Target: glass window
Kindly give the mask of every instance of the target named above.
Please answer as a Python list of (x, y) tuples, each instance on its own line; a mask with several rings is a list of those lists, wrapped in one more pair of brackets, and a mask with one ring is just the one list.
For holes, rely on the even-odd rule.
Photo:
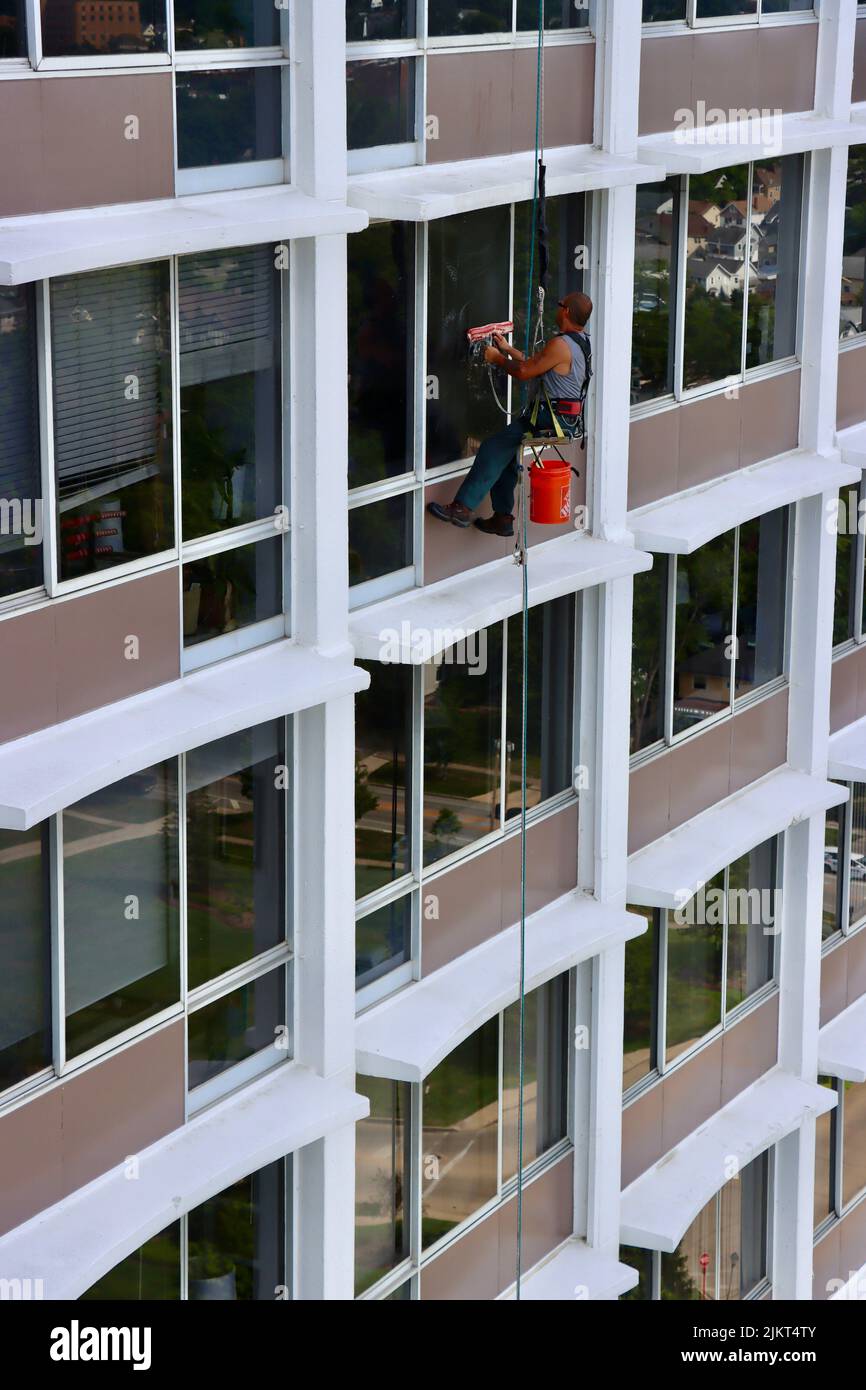
[(626, 942), (625, 953), (623, 1084), (624, 1093), (657, 1068), (658, 935), (658, 910), (629, 905), (627, 910), (645, 917), (648, 925), (645, 933)]
[(404, 39), (415, 35), (415, 10), (416, 0), (373, 0), (346, 0), (347, 41), (351, 42), (369, 40)]
[(235, 49), (276, 46), (280, 43), (280, 8), (271, 0), (220, 0), (219, 4), (211, 0), (174, 0), (175, 47), (180, 50)]
[(691, 175), (688, 182), (688, 221), (685, 299), (683, 386), (690, 389), (741, 373), (743, 294), (747, 263), (757, 251), (757, 233), (750, 233), (748, 208), (749, 164), (741, 164), (703, 175)]
[(864, 267), (866, 263), (866, 144), (851, 145), (849, 152), (844, 230), (842, 274), (840, 297), (840, 338), (844, 340), (864, 331), (863, 305)]
[(842, 1123), (842, 1204), (845, 1208), (866, 1189), (866, 1085), (846, 1081), (841, 1083)]
[[(35, 295), (32, 285), (10, 287), (0, 285), (0, 598), (38, 586), (42, 581), (42, 540), (43, 522), (41, 492)], [(0, 58), (3, 54), (4, 33), (9, 38), (0, 21)]]
[(722, 1022), (722, 969), (725, 913), (724, 904), (725, 877), (723, 873), (716, 876), (678, 912), (667, 912), (666, 1011), (666, 1060), (669, 1064)]
[(718, 1298), (728, 1300), (743, 1299), (759, 1285), (766, 1276), (767, 1258), (768, 1156), (766, 1152), (742, 1170), (740, 1174), (724, 1185), (719, 1196), (719, 1225), (720, 1237)]
[[(350, 509), (348, 515), (349, 541), (349, 582), (351, 587), (398, 573), (413, 566), (414, 505), (413, 494), (409, 492)], [(410, 585), (415, 574), (412, 569), (412, 575), (407, 578)]]
[(747, 695), (782, 675), (784, 668), (787, 560), (787, 508), (781, 508), (746, 523), (739, 528), (737, 573), (737, 642), (735, 654), (735, 694), (737, 698)]
[(742, 1300), (764, 1281), (767, 1271), (768, 1198), (768, 1154), (764, 1153), (728, 1182), (699, 1213), (672, 1254), (661, 1254), (661, 1300), (692, 1301)]
[(642, 13), (642, 23), (686, 21), (687, 0), (643, 0)]
[(751, 225), (756, 236), (748, 278), (748, 291), (746, 369), (795, 355), (800, 249), (800, 225), (803, 187), (803, 160), (795, 154), (764, 165), (752, 165), (751, 200)]
[[(572, 737), (574, 720), (575, 607), (573, 595), (568, 595), (528, 611), (526, 807), (533, 807), (570, 788), (574, 775)], [(513, 616), (508, 623), (508, 677), (506, 743), (506, 820), (520, 813), (522, 785), (521, 766), (522, 728), (522, 616)]]
[(706, 19), (736, 17), (749, 17), (757, 15), (758, 9), (758, 0), (697, 0), (696, 7), (696, 19)]
[(639, 1280), (636, 1286), (626, 1293), (620, 1296), (620, 1301), (648, 1301), (652, 1299), (654, 1256), (652, 1251), (636, 1247), (620, 1246), (619, 1253), (619, 1261), (638, 1271)]
[(166, 21), (165, 0), (137, 0), (133, 3), (125, 3), (121, 0), (93, 0), (90, 4), (79, 0), (41, 0), (42, 49), (44, 57), (89, 56), (109, 54), (118, 56), (166, 51)]
[(677, 556), (676, 562), (673, 734), (681, 733), (731, 706), (731, 628), (733, 597), (735, 531), (729, 531), (687, 556)]
[(274, 247), (268, 245), (178, 259), (183, 540), (188, 541), (271, 515), (282, 500), (281, 349), (280, 273), (275, 267)]
[(188, 1216), (188, 1284), (190, 1300), (268, 1301), (278, 1297), (286, 1285), (285, 1248), (285, 1185), (284, 1162), (278, 1161), (241, 1180), (193, 1210)]
[(490, 390), (487, 373), (467, 371), (466, 332), (470, 327), (508, 319), (509, 308), (509, 255), (490, 255), (491, 247), (506, 248), (510, 243), (510, 208), (503, 206), (435, 220), (428, 227), (427, 402), (427, 468), (433, 468), (475, 455), (483, 438), (501, 428), (502, 417)]
[[(526, 995), (524, 1006), (523, 1146), (522, 1156), (524, 1169), (551, 1148), (567, 1134), (568, 979), (563, 975)], [(519, 1150), (520, 1076), (520, 1006), (516, 1002), (503, 1013), (502, 1114), (502, 1181), (517, 1175)]]
[(347, 63), (347, 143), (349, 151), (409, 143), (415, 140), (415, 62), (414, 58), (394, 57), (351, 62)]
[(284, 968), (277, 968), (191, 1013), (188, 1022), (188, 1074), (190, 1091), (266, 1048), (272, 1048), (272, 1065), (285, 1060), (288, 1054), (285, 1042), (287, 1027), (286, 973)]
[(407, 1184), (410, 1170), (410, 1088), (408, 1084), (379, 1078), (357, 1077), (356, 1090), (370, 1100), (370, 1115), (356, 1126), (355, 1201), (355, 1291), (358, 1295), (375, 1283), (409, 1256), (409, 1226), (406, 1209)]
[[(836, 1142), (837, 1127), (835, 1110), (816, 1117), (814, 1204), (814, 1227), (816, 1228), (835, 1211), (835, 1194)], [(820, 1075), (817, 1082), (832, 1092), (835, 1088), (835, 1080)]]
[(727, 976), (725, 1002), (726, 1012), (730, 1012), (773, 978), (774, 956), (774, 934), (777, 906), (777, 842), (771, 838), (729, 865), (727, 895)]
[(184, 646), (188, 648), (279, 616), (282, 612), (282, 541), (277, 535), (269, 539), (223, 551), (185, 563), (182, 568)]
[[(544, 30), (562, 30), (587, 26), (589, 22), (589, 6), (581, 0), (544, 0)], [(538, 0), (517, 0), (517, 31), (537, 31), (539, 8)]]
[(186, 755), (188, 982), (191, 990), (280, 944), (286, 937), (286, 898), (285, 865), (286, 817), (284, 721), (278, 719), (201, 747)]
[(502, 685), (502, 628), (498, 624), (453, 647), (424, 666), (424, 783), (423, 842), (425, 864), (429, 865), (500, 827), (501, 717)]
[(151, 1239), (117, 1265), (81, 1296), (81, 1301), (180, 1301), (181, 1294), (181, 1222), (176, 1222)]
[[(546, 209), (548, 251), (547, 336), (556, 330), (550, 316), (555, 312), (556, 301), (566, 293), (583, 290), (586, 257), (585, 198), (580, 194), (548, 198)], [(523, 351), (526, 338), (527, 287), (532, 249), (532, 202), (522, 202), (514, 205), (514, 242), (512, 292), (514, 331), (511, 341)], [(534, 270), (533, 283), (537, 282), (540, 267), (537, 241), (534, 252)], [(530, 327), (534, 332), (537, 309), (533, 298)], [(508, 318), (509, 314), (497, 312), (493, 318)]]
[(66, 1055), (76, 1056), (161, 1012), (180, 1000), (178, 901), (178, 795), (176, 762), (172, 760), (126, 778), (87, 797), (62, 813), (66, 1023)]
[(47, 842), (43, 826), (24, 832), (0, 831), (0, 1002), (0, 1091), (51, 1065), (51, 1032), (50, 933)]
[(206, 1201), (131, 1254), (81, 1296), (83, 1301), (179, 1301), (182, 1296), (182, 1266), (186, 1263), (186, 1298), (192, 1301), (270, 1301), (286, 1297), (288, 1277), (286, 1254), (288, 1217), (286, 1196), (289, 1159), (270, 1164)]
[(415, 232), (411, 223), (377, 223), (348, 239), (349, 427), (349, 485), (354, 488), (413, 470), (414, 291)]
[(356, 988), (363, 988), (411, 958), (411, 923), (413, 898), (410, 893), (358, 918), (356, 924)]
[(665, 704), (664, 700), (668, 590), (668, 562), (665, 556), (655, 556), (652, 569), (635, 575), (633, 594), (630, 752), (634, 754), (665, 737)]
[(176, 72), (177, 132), (177, 157), (180, 170), (226, 165), (238, 165), (280, 159), (282, 155), (282, 68), (278, 65), (237, 69), (185, 70)]
[(423, 1086), (422, 1177), (422, 1246), (428, 1247), (497, 1194), (498, 1175), (499, 1017), (490, 1020), (461, 1044), (430, 1074)]
[(477, 4), (469, 6), (461, 0), (428, 0), (428, 32), (431, 37), (450, 35), (465, 35), (510, 32), (512, 28), (512, 0), (478, 0)]
[(861, 922), (866, 916), (866, 783), (852, 783), (850, 787), (850, 800), (847, 807), (846, 814), (850, 822), (849, 887), (849, 903), (848, 924), (850, 928)]
[[(674, 388), (674, 360), (678, 226), (680, 211), (680, 179), (670, 178), (657, 184), (638, 185), (636, 193), (635, 255), (632, 342), (632, 372), (631, 403), (638, 404), (672, 393)], [(693, 230), (690, 212), (690, 235)]]
[(822, 940), (826, 940), (841, 928), (841, 896), (842, 882), (844, 875), (840, 875), (840, 858), (844, 853), (844, 843), (843, 832), (845, 806), (838, 806), (827, 810), (825, 817), (825, 835), (824, 858), (822, 927)]
[(51, 280), (51, 314), (55, 459), (58, 504), (59, 576), (65, 580), (159, 554), (174, 545), (174, 518), (170, 352), (169, 264), (161, 261)]
[(0, 59), (27, 58), (27, 41), (25, 0), (0, 0)]
[(834, 608), (833, 646), (838, 646), (859, 636), (859, 610), (862, 599), (857, 571), (859, 512), (859, 487), (847, 484), (839, 491), (836, 521), (835, 599)]
[(359, 662), (371, 675), (370, 687), (356, 696), (356, 764), (355, 768), (356, 870), (356, 895), (361, 897), (410, 872), (412, 708), (412, 668), (408, 666)]

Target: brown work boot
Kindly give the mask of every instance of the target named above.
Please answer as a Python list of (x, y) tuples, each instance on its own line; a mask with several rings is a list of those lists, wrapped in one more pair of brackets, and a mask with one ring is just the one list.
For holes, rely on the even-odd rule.
[(504, 538), (514, 536), (513, 522), (514, 518), (512, 514), (502, 514), (494, 512), (490, 519), (477, 518), (474, 523), (477, 528), (486, 534)]
[(466, 529), (470, 524), (471, 514), (467, 507), (455, 500), (450, 503), (445, 504), (437, 502), (428, 503), (427, 509), (429, 513), (438, 519)]

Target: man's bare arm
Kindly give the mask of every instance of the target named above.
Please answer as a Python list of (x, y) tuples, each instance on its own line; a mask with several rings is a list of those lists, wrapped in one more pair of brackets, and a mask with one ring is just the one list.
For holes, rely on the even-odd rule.
[(527, 359), (506, 356), (502, 351), (494, 347), (488, 347), (485, 351), (485, 360), (500, 368), (513, 378), (520, 381), (535, 379), (551, 369), (563, 375), (567, 374), (571, 364), (571, 357), (568, 349), (560, 337), (556, 337), (548, 341), (539, 353)]

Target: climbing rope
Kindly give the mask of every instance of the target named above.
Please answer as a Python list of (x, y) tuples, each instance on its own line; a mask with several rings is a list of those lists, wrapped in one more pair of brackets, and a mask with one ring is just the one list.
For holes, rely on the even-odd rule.
[[(521, 1298), (523, 1226), (525, 1047), (526, 1018), (525, 1003), (526, 953), (525, 948), (526, 903), (528, 688), (528, 652), (529, 604), (527, 544), (526, 468), (521, 466), (520, 477), (518, 536), (515, 558), (522, 568), (522, 654), (520, 863), (521, 895), (519, 941), (519, 1033), (517, 1187), (516, 1300)], [(540, 279), (537, 298), (538, 312), (535, 333), (536, 343), (542, 334), (547, 267), (546, 229), (539, 226), (539, 207), (544, 208), (544, 141), (543, 118), (544, 78), (544, 0), (538, 0), (538, 25), (533, 202), (527, 296), (525, 355), (530, 357), (533, 289), (535, 281), (536, 244), (541, 230)]]

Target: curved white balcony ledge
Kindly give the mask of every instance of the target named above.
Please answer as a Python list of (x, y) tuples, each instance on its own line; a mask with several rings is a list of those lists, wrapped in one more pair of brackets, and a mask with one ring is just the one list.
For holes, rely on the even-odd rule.
[(830, 737), (828, 755), (828, 776), (847, 781), (866, 781), (866, 716), (844, 727)]
[[(360, 1016), (356, 1024), (356, 1067), (360, 1074), (417, 1082), (423, 1080), (457, 1045), (519, 997), (519, 924), (515, 924), (419, 981), (407, 986)], [(526, 919), (525, 990), (529, 992), (583, 960), (644, 933), (647, 925), (643, 918), (603, 904), (577, 890), (564, 896)]]
[[(503, 557), (460, 574), (356, 610), (349, 618), (349, 633), (358, 657), (395, 663), (419, 665), (436, 658), (453, 645), (489, 625), (519, 612), (522, 607), (522, 572), (511, 557)], [(529, 604), (534, 606), (579, 590), (652, 568), (652, 557), (630, 546), (576, 534), (562, 536), (530, 548), (528, 566)]]
[(814, 495), (837, 492), (844, 484), (860, 482), (860, 472), (832, 456), (825, 456), (804, 450), (798, 450), (732, 473), (675, 496), (629, 512), (629, 525), (638, 546), (655, 553), (690, 554), (710, 540), (741, 524), (775, 509)]
[(818, 1039), (818, 1073), (854, 1083), (866, 1083), (866, 994), (820, 1029)]
[(861, 469), (866, 468), (866, 423), (855, 425), (836, 433), (836, 444), (840, 451), (843, 462), (853, 467)]
[(856, 123), (805, 113), (791, 113), (777, 117), (768, 112), (765, 118), (696, 126), (641, 137), (638, 142), (638, 158), (671, 174), (703, 173), (735, 163), (768, 160), (813, 150), (845, 146), (863, 139), (862, 127)]
[[(529, 200), (533, 195), (535, 165), (533, 152), (462, 161), (436, 163), (351, 176), (348, 182), (348, 202), (373, 217), (419, 223), (474, 210)], [(636, 160), (607, 153), (590, 146), (569, 146), (552, 149), (545, 154), (547, 196), (654, 181), (659, 177), (658, 170)]]
[(277, 186), (110, 206), (0, 219), (0, 285), (11, 285), (157, 258), (362, 230), (369, 223), (366, 214), (341, 202), (315, 199), (293, 188)]
[(679, 908), (716, 874), (748, 851), (796, 823), (848, 801), (848, 789), (785, 766), (770, 773), (689, 820), (630, 856), (628, 867), (627, 901), (644, 907)]
[[(638, 1271), (611, 1256), (603, 1255), (578, 1237), (571, 1237), (521, 1277), (521, 1301), (539, 1301), (612, 1300), (634, 1288), (639, 1280)], [(516, 1300), (514, 1286), (499, 1297), (501, 1301)]]
[(137, 1178), (127, 1177), (127, 1165), (122, 1163), (0, 1238), (0, 1279), (41, 1279), (45, 1299), (75, 1300), (127, 1256), (184, 1214), (249, 1174), (369, 1114), (369, 1101), (336, 1081), (325, 1080), (299, 1065), (287, 1064), (208, 1109), (140, 1153)]
[(826, 1088), (791, 1075), (776, 1067), (743, 1091), (626, 1188), (622, 1193), (620, 1234), (622, 1243), (672, 1253), (694, 1219), (730, 1176), (798, 1128), (807, 1116), (820, 1116), (836, 1106), (836, 1095)]
[(228, 660), (0, 746), (0, 829), (25, 830), (99, 789), (172, 756), (250, 727), (368, 687), (369, 674), (354, 665), (350, 653), (330, 657), (285, 640)]

